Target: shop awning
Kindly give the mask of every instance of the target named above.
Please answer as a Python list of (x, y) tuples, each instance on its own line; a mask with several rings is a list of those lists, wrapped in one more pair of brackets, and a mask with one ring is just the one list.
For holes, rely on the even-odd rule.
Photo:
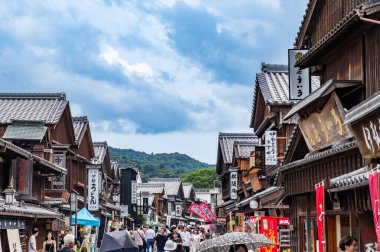
[(354, 86), (362, 85), (362, 81), (340, 80), (335, 80), (331, 79), (311, 93), (306, 97), (293, 106), (291, 110), (285, 115), (284, 120), (286, 120), (290, 118), (301, 110), (312, 104), (314, 102), (324, 97), (329, 94), (333, 91), (338, 88), (344, 88)]
[[(77, 211), (77, 224), (82, 225), (89, 226), (93, 226), (97, 227), (100, 225), (100, 221), (99, 219), (94, 217), (86, 208), (82, 208), (78, 213)], [(75, 215), (74, 213), (71, 217), (71, 220), (74, 224), (75, 222)]]
[(16, 145), (9, 142), (1, 138), (0, 139), (0, 146), (3, 147), (4, 151), (8, 149), (10, 150), (21, 157), (25, 158), (27, 159), (32, 158), (32, 154), (29, 152), (21, 148)]

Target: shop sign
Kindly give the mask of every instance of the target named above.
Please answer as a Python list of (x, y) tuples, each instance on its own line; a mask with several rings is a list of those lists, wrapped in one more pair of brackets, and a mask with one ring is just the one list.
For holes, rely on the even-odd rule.
[[(277, 244), (277, 217), (263, 216), (261, 217), (260, 218), (260, 234), (262, 234), (270, 239), (275, 243)], [(270, 246), (262, 247), (260, 250), (260, 252), (277, 252), (277, 249), (275, 245)]]
[(31, 159), (27, 159), (17, 158), (15, 163), (16, 167), (16, 179), (15, 184), (16, 190), (18, 195), (30, 195), (31, 191), (32, 180), (32, 176), (31, 175), (33, 171), (32, 164), (33, 166), (32, 161)]
[(182, 216), (182, 204), (180, 203), (176, 203), (175, 206), (175, 216), (179, 217)]
[(251, 224), (256, 225), (258, 221), (258, 217), (256, 216), (250, 216), (249, 220)]
[(318, 249), (319, 252), (324, 252), (324, 246), (325, 242), (324, 235), (324, 224), (325, 216), (324, 189), (324, 183), (322, 182), (315, 186), (316, 194), (316, 202), (317, 210), (316, 208), (317, 217), (316, 215), (317, 221), (317, 227), (318, 241), (317, 245)]
[(25, 229), (25, 221), (21, 220), (9, 219), (0, 219), (0, 229)]
[(148, 201), (148, 197), (143, 197), (143, 214), (148, 214), (149, 210)]
[(238, 180), (237, 169), (230, 169), (230, 199), (237, 199), (237, 186)]
[(379, 177), (378, 170), (375, 170), (369, 174), (368, 180), (370, 193), (372, 209), (374, 226), (376, 232), (377, 242), (379, 245), (380, 241), (380, 231), (379, 210)]
[(216, 215), (214, 214), (210, 208), (206, 203), (202, 202), (199, 206), (200, 209), (207, 218), (208, 219), (211, 221), (214, 220), (216, 221), (217, 219)]
[(202, 212), (197, 204), (192, 203), (189, 208), (188, 211), (195, 214), (196, 215), (206, 221), (211, 221), (206, 217), (208, 216), (205, 216), (203, 212)]
[(344, 139), (351, 137), (351, 134), (346, 125), (343, 124), (344, 112), (341, 104), (338, 98), (333, 94), (323, 108), (322, 111), (313, 113), (306, 118), (300, 119), (298, 123), (300, 127), (302, 133), (310, 151), (318, 150), (335, 144)]
[(88, 172), (88, 210), (91, 211), (98, 211), (99, 207), (99, 190), (98, 185), (99, 187), (99, 170), (97, 169), (89, 169)]
[(289, 100), (299, 100), (303, 99), (310, 94), (311, 88), (311, 81), (310, 72), (309, 68), (302, 69), (295, 66), (297, 60), (303, 56), (308, 50), (290, 49), (288, 51), (288, 57), (289, 79)]
[(19, 231), (18, 229), (7, 229), (8, 244), (9, 244), (10, 251), (15, 252), (22, 252), (20, 240)]
[(275, 131), (265, 131), (265, 165), (277, 165), (277, 132)]
[(278, 220), (278, 225), (283, 226), (289, 226), (290, 224), (290, 218), (286, 217), (279, 217)]
[(254, 165), (252, 165), (256, 168), (264, 168), (265, 164), (265, 147), (263, 146), (256, 146), (255, 149), (255, 156)]
[(351, 125), (352, 131), (355, 137), (359, 147), (360, 152), (363, 158), (373, 158), (380, 157), (380, 117), (378, 113), (374, 113), (374, 114), (359, 122)]
[(137, 204), (137, 183), (134, 179), (132, 182), (131, 180), (131, 203), (133, 204)]
[(128, 205), (121, 205), (120, 208), (120, 217), (123, 218), (128, 216)]

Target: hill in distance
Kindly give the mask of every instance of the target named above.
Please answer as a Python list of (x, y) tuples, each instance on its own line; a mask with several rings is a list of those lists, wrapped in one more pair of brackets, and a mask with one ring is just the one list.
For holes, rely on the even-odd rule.
[(215, 165), (204, 163), (194, 159), (185, 154), (175, 153), (168, 153), (148, 154), (144, 152), (137, 151), (130, 149), (121, 149), (109, 147), (110, 156), (112, 161), (117, 161), (120, 167), (133, 167), (139, 169), (143, 182), (147, 182), (149, 178), (160, 177), (175, 178), (173, 177), (184, 178), (187, 174), (203, 168), (214, 168)]

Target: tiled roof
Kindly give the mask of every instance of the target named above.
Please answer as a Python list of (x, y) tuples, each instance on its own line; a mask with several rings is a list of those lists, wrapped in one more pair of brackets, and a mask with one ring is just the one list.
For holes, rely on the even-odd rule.
[(61, 218), (63, 217), (62, 213), (56, 212), (49, 209), (43, 208), (36, 205), (32, 205), (30, 204), (23, 206), (9, 205), (11, 206), (0, 205), (0, 212), (10, 213), (19, 215), (20, 216), (24, 216), (36, 218)]
[(366, 185), (368, 185), (368, 174), (366, 168), (367, 167), (364, 167), (357, 170), (347, 174), (342, 175), (338, 177), (331, 179), (330, 180), (330, 184), (332, 188), (327, 191), (333, 192), (336, 191), (341, 191), (350, 189)]
[(234, 142), (250, 142), (257, 143), (258, 145), (259, 141), (258, 138), (252, 133), (219, 133), (219, 138), (218, 136), (219, 143), (218, 150), (219, 148), (223, 159), (224, 164), (230, 164), (232, 163)]
[(74, 130), (75, 140), (78, 144), (79, 139), (83, 136), (85, 130), (88, 123), (88, 121), (87, 116), (83, 116), (79, 117), (73, 117), (73, 124)]
[(0, 124), (10, 124), (12, 120), (42, 121), (46, 124), (56, 124), (60, 118), (65, 109), (68, 104), (68, 102), (64, 93), (50, 94), (40, 94), (36, 93), (32, 94), (12, 93), (0, 93)]
[(41, 141), (44, 137), (46, 135), (47, 129), (48, 128), (43, 125), (43, 122), (39, 121), (12, 121), (12, 124), (8, 125), (5, 132), (3, 136), (4, 139), (15, 139), (32, 140), (36, 140)]
[(346, 142), (346, 141), (331, 148), (324, 151), (318, 152), (308, 155), (303, 159), (299, 160), (293, 162), (280, 167), (279, 169), (281, 173), (282, 172), (286, 171), (295, 167), (298, 167), (304, 164), (315, 161), (335, 155), (346, 151), (352, 149), (358, 148), (356, 141), (357, 140), (353, 140), (353, 141)]
[(153, 179), (149, 179), (148, 183), (164, 183), (165, 185), (165, 192), (167, 196), (177, 196), (179, 192), (181, 184), (182, 183), (179, 178), (151, 178)]
[[(251, 118), (251, 122), (250, 127), (253, 128), (253, 123), (256, 107), (256, 101), (258, 94), (256, 93), (260, 90), (266, 104), (277, 105), (293, 105), (298, 101), (289, 100), (289, 90), (288, 65), (278, 65), (262, 63), (261, 72), (256, 75), (256, 80), (254, 90), (252, 106)], [(311, 91), (315, 90), (320, 86), (320, 82), (319, 77), (315, 76), (311, 76)]]
[(243, 142), (237, 141), (235, 142), (234, 143), (234, 148), (233, 152), (234, 154), (234, 158), (242, 158), (246, 159), (250, 157), (251, 153), (255, 150), (255, 146), (259, 146), (258, 142)]
[(305, 14), (303, 16), (303, 20), (301, 21), (301, 25), (300, 25), (298, 33), (297, 31), (297, 36), (295, 40), (294, 46), (297, 46), (300, 42), (300, 38), (302, 30), (306, 28), (307, 27), (304, 27), (306, 21), (310, 20), (310, 16), (313, 9), (314, 8), (317, 1), (318, 0), (309, 0), (309, 4), (308, 2), (305, 12)]
[(150, 194), (159, 194), (163, 192), (164, 192), (165, 186), (165, 184), (163, 183), (142, 183), (137, 185), (137, 191), (138, 193), (142, 192), (146, 192)]
[(191, 183), (184, 183), (182, 184), (183, 188), (184, 194), (185, 199), (189, 199), (191, 195), (191, 192), (193, 188), (193, 184)]
[(106, 155), (108, 146), (107, 142), (106, 141), (104, 142), (95, 142), (93, 143), (94, 153), (95, 153), (94, 158), (92, 162), (95, 164), (102, 164)]

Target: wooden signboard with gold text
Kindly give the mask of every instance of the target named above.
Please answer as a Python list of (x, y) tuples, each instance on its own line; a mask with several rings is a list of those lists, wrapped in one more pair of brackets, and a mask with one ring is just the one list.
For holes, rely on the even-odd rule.
[(300, 119), (298, 123), (310, 151), (322, 149), (335, 144), (344, 139), (351, 137), (351, 134), (347, 127), (344, 124), (344, 118), (345, 114), (342, 106), (339, 100), (334, 93), (333, 93), (328, 101), (320, 112), (316, 112), (311, 114), (306, 118)]

